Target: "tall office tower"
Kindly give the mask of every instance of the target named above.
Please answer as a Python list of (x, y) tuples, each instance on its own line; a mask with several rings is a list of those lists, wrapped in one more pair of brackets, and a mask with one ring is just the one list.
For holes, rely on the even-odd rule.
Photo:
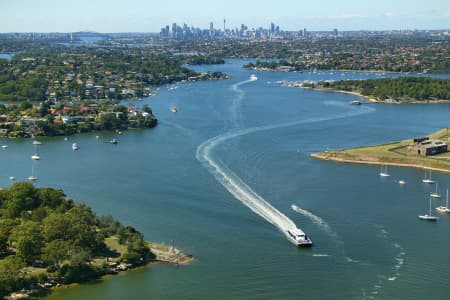
[(224, 19), (223, 22), (223, 30), (225, 34), (226, 31), (226, 19)]
[(213, 22), (210, 22), (210, 27), (209, 31), (211, 38), (214, 34), (214, 29)]
[(177, 38), (177, 25), (178, 24), (174, 23), (172, 25), (172, 38)]
[(271, 30), (270, 28), (271, 33), (274, 33), (275, 31), (275, 24), (273, 23), (271, 23)]

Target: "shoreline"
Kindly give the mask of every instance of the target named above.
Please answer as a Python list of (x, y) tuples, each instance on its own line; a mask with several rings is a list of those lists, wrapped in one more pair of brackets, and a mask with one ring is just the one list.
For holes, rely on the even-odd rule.
[(300, 70), (286, 71), (261, 67), (256, 67), (252, 68), (244, 68), (244, 69), (260, 71), (271, 72), (288, 72), (295, 73), (293, 72), (301, 73), (314, 72), (319, 73), (319, 72), (323, 73), (328, 72), (335, 72), (356, 73), (375, 73), (384, 74), (382, 73), (389, 74), (403, 74), (424, 75), (434, 75), (447, 74), (445, 73), (425, 73), (403, 72), (394, 71), (376, 70), (364, 70), (342, 69), (331, 69), (309, 70)]
[(53, 281), (37, 284), (35, 288), (28, 290), (23, 290), (14, 292), (4, 298), (8, 300), (31, 299), (35, 299), (47, 296), (56, 290), (76, 287), (84, 284), (88, 284), (100, 280), (107, 280), (111, 277), (120, 274), (126, 275), (128, 272), (145, 267), (150, 267), (155, 264), (187, 265), (195, 260), (193, 255), (183, 252), (177, 248), (160, 243), (146, 241), (147, 245), (156, 258), (147, 258), (135, 264), (130, 264), (110, 262), (108, 267), (98, 271), (95, 275), (85, 281), (68, 283), (69, 284), (60, 283)]
[[(368, 161), (353, 159), (347, 159), (338, 157), (326, 156), (322, 152), (318, 153), (314, 153), (309, 156), (314, 158), (328, 161), (332, 161), (344, 163), (366, 164), (369, 165), (380, 165), (384, 166), (384, 165), (400, 167), (405, 167), (421, 169), (426, 170), (440, 171), (441, 172), (450, 173), (450, 170), (422, 165), (410, 163), (398, 163), (378, 161), (374, 161), (366, 160)], [(335, 152), (328, 152), (331, 153), (337, 153)]]
[(340, 93), (349, 94), (353, 95), (358, 96), (372, 103), (383, 103), (383, 102), (378, 100), (361, 94), (357, 92), (348, 91), (331, 89), (332, 88), (314, 87), (308, 87), (297, 85), (294, 86), (304, 89), (314, 90), (326, 92), (333, 92)]
[[(406, 167), (427, 170), (431, 170), (450, 173), (450, 151), (431, 156), (425, 156), (414, 154), (410, 149), (411, 145), (415, 141), (411, 138), (409, 139), (368, 146), (364, 146), (340, 150), (326, 150), (318, 153), (314, 153), (309, 156), (318, 159), (332, 161), (343, 163), (350, 163), (376, 165), (387, 165), (401, 167)], [(450, 139), (450, 135), (448, 131), (449, 127), (447, 127), (426, 136), (432, 139), (445, 140), (448, 146)]]
[(450, 103), (450, 100), (439, 99), (419, 100), (415, 99), (410, 101), (404, 101), (402, 100), (398, 101), (394, 99), (390, 98), (383, 100), (373, 98), (362, 94), (358, 92), (350, 91), (339, 90), (331, 88), (317, 87), (306, 87), (298, 85), (294, 86), (304, 89), (307, 89), (328, 92), (332, 92), (348, 94), (358, 96), (372, 103), (391, 104), (445, 104)]

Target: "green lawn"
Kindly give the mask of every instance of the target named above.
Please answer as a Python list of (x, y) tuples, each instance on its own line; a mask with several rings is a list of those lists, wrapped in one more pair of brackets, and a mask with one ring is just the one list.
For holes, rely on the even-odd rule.
[[(380, 164), (394, 164), (409, 165), (413, 167), (432, 168), (450, 172), (450, 152), (432, 156), (421, 156), (414, 153), (409, 150), (409, 145), (413, 144), (411, 139), (379, 145), (378, 145), (333, 151), (326, 151), (313, 155), (313, 156), (318, 158), (337, 161), (342, 160), (353, 162)], [(429, 136), (432, 139), (440, 139), (448, 144), (450, 141), (450, 135), (447, 128), (434, 133)]]

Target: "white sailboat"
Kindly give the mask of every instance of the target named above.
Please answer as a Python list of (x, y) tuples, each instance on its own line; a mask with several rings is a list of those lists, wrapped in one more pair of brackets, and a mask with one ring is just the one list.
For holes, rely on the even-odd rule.
[(443, 213), (450, 213), (450, 209), (448, 207), (448, 190), (447, 188), (446, 195), (446, 204), (447, 205), (443, 206), (436, 207), (436, 210)]
[(436, 191), (431, 193), (430, 196), (434, 198), (439, 198), (441, 197), (438, 192), (438, 184), (436, 181)]
[(39, 157), (36, 145), (34, 145), (35, 147), (35, 152), (31, 157), (32, 160), (40, 160), (40, 155)]
[(436, 182), (432, 180), (431, 177), (431, 171), (430, 169), (430, 174), (429, 178), (427, 178), (427, 174), (425, 171), (424, 179), (421, 181), (428, 184), (433, 184)]
[(32, 181), (36, 181), (37, 179), (37, 178), (34, 174), (34, 164), (32, 161), (32, 170), (31, 174), (28, 178), (28, 180)]
[(430, 196), (429, 203), (429, 210), (428, 214), (420, 215), (418, 215), (418, 218), (423, 220), (430, 221), (436, 221), (440, 218), (436, 216), (433, 216), (431, 213), (431, 198)]
[(402, 185), (407, 184), (405, 183), (407, 182), (402, 179), (401, 178), (398, 182), (399, 185)]
[(391, 175), (387, 173), (387, 167), (385, 164), (384, 169), (384, 171), (382, 166), (379, 174), (381, 177), (388, 177)]

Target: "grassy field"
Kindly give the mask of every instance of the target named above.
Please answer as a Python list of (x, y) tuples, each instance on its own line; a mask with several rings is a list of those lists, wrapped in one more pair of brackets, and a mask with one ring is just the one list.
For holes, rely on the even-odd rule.
[[(446, 172), (450, 172), (450, 152), (440, 154), (432, 156), (420, 156), (410, 151), (409, 147), (412, 143), (412, 139), (400, 141), (380, 145), (333, 151), (326, 151), (312, 155), (312, 156), (320, 159), (345, 162), (373, 164), (388, 165), (392, 165), (412, 167), (438, 170)], [(445, 128), (428, 136), (432, 139), (439, 139), (449, 144), (450, 140), (448, 128)]]

